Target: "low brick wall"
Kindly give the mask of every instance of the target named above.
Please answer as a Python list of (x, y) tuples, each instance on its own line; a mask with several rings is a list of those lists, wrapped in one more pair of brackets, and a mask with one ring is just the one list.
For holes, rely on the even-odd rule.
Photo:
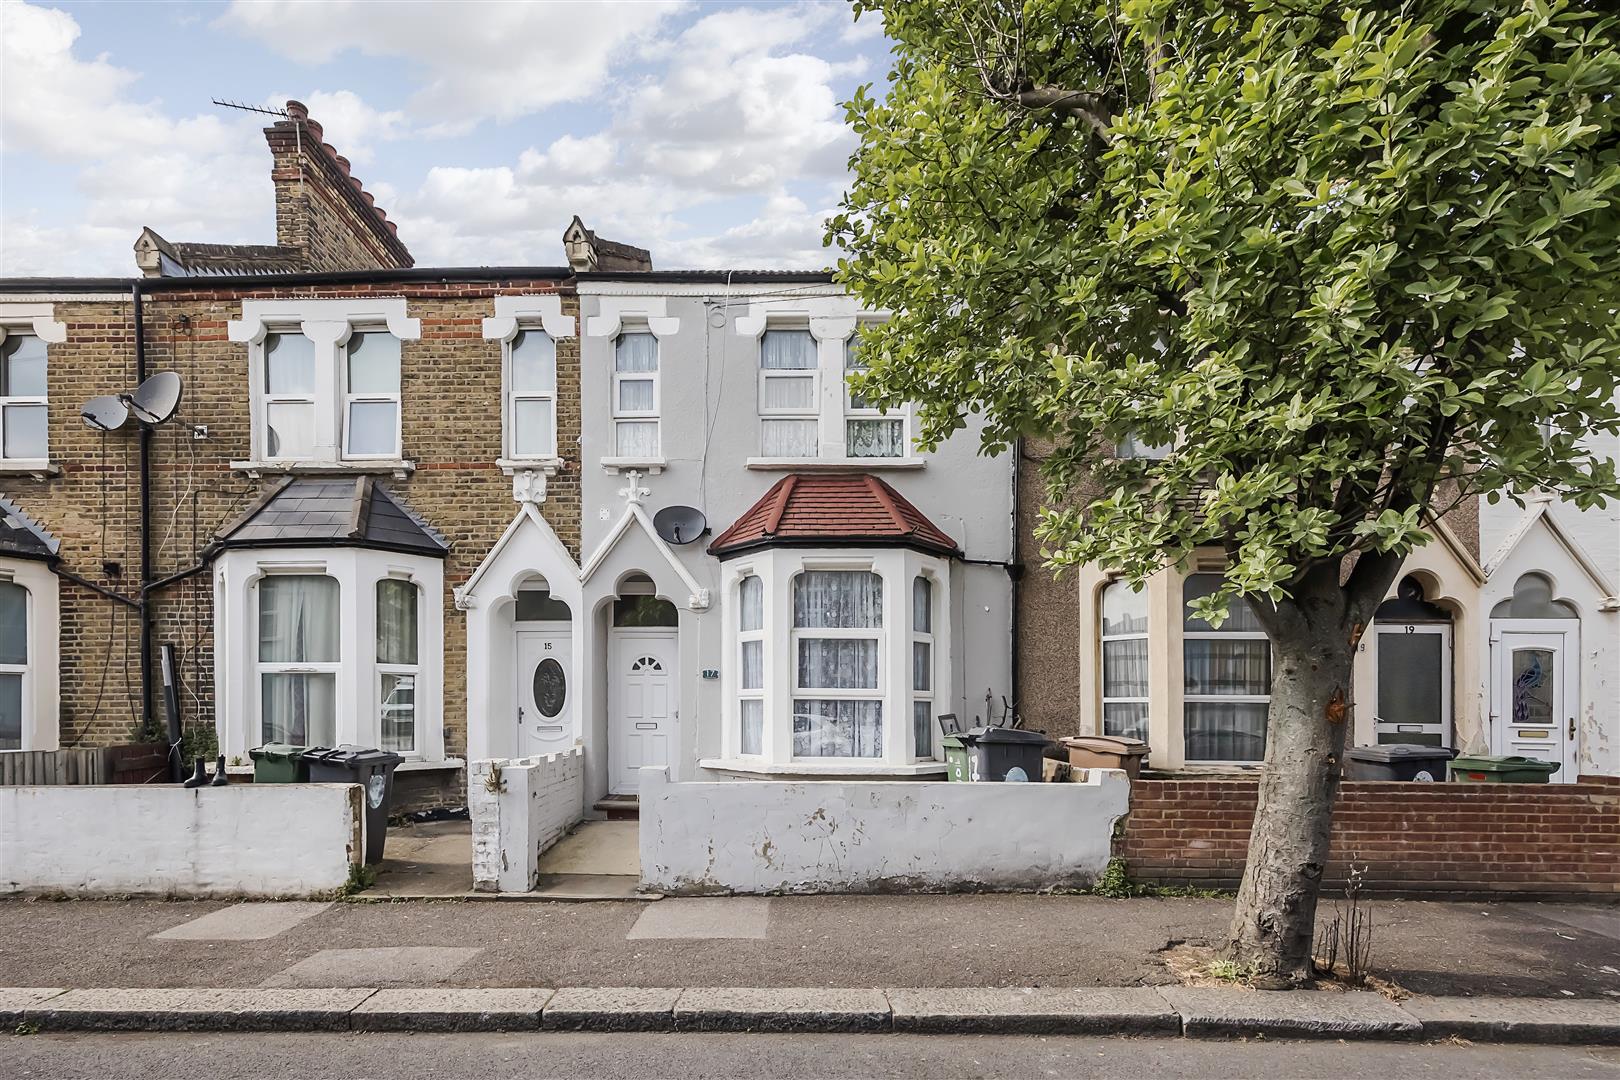
[[(1429, 895), (1600, 896), (1620, 900), (1620, 783), (1608, 778), (1585, 779), (1573, 785), (1482, 785), (1372, 782), (1344, 782), (1335, 812), (1327, 881), (1329, 888), (1343, 884), (1348, 861), (1367, 866), (1367, 887), (1385, 895)], [(1256, 781), (1243, 779), (1136, 780), (1132, 785), (1130, 811), (1114, 844), (1133, 881), (1169, 886), (1233, 889), (1239, 884), (1249, 843), (1257, 790)]]

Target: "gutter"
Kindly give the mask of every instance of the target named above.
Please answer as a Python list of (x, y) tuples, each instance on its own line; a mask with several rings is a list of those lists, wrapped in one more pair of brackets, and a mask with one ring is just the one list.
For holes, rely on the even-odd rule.
[(166, 291), (206, 290), (213, 288), (261, 289), (294, 286), (378, 283), (414, 283), (447, 284), (475, 282), (498, 282), (516, 278), (564, 280), (575, 276), (571, 268), (552, 266), (514, 266), (380, 269), (243, 275), (204, 275), (175, 277), (127, 278), (50, 277), (0, 278), (0, 293), (138, 291), (143, 294)]

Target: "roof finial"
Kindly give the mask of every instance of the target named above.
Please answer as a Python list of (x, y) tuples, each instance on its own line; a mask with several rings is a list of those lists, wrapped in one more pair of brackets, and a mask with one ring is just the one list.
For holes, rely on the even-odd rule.
[(643, 497), (651, 495), (650, 489), (640, 486), (641, 473), (637, 470), (627, 470), (624, 474), (627, 480), (627, 486), (619, 490), (618, 494), (625, 499), (628, 505), (635, 506), (641, 504)]

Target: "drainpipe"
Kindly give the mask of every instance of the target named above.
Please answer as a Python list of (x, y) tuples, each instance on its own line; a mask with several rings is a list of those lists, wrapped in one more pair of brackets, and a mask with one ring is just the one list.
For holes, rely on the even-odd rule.
[[(152, 692), (153, 680), (152, 631), (149, 600), (149, 591), (152, 583), (150, 461), (152, 431), (148, 425), (141, 422), (138, 426), (139, 452), (139, 494), (140, 590), (138, 595), (142, 736), (148, 736), (156, 730)], [(135, 344), (136, 385), (140, 386), (148, 376), (145, 350), (142, 279), (136, 279), (131, 287)]]

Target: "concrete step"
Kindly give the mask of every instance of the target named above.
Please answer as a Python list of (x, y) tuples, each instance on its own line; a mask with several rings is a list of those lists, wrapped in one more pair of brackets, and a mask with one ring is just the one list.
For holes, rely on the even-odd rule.
[(594, 809), (605, 814), (608, 820), (639, 820), (639, 798), (633, 795), (609, 795), (594, 803)]

